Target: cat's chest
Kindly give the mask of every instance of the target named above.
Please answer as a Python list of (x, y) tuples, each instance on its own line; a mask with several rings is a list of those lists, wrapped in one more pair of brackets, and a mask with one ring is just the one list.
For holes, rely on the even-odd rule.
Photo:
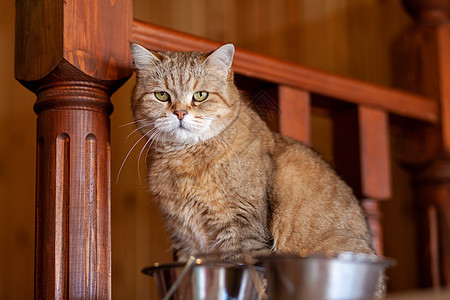
[(229, 179), (224, 170), (220, 171), (220, 165), (207, 165), (203, 162), (199, 162), (186, 164), (186, 161), (179, 161), (172, 159), (169, 161), (160, 161), (150, 169), (149, 180), (150, 178), (150, 189), (154, 196), (160, 207), (165, 213), (169, 214), (171, 219), (178, 219), (190, 223), (183, 225), (196, 226), (195, 232), (205, 232), (207, 224), (214, 219), (219, 219), (224, 220), (228, 218), (230, 209), (234, 206), (233, 202), (234, 194), (229, 189), (230, 184)]
[(216, 171), (216, 163), (209, 160), (201, 159), (192, 155), (186, 155), (179, 157), (164, 157), (154, 160), (150, 165), (148, 169), (149, 175), (152, 178), (157, 181), (173, 181), (174, 178), (207, 177)]
[(149, 179), (151, 179), (155, 182), (167, 184), (182, 184), (186, 181), (193, 181), (205, 184), (212, 180), (217, 180), (218, 175), (228, 173), (233, 167), (233, 158), (231, 153), (221, 148), (213, 147), (209, 146), (199, 146), (194, 148), (166, 153), (162, 153), (151, 158), (148, 168)]
[(148, 169), (148, 176), (150, 189), (155, 196), (176, 199), (199, 199), (219, 197), (218, 193), (230, 178), (226, 176), (227, 168), (221, 162), (203, 158), (201, 159), (197, 158), (193, 155), (184, 155), (181, 157), (162, 157), (152, 162)]

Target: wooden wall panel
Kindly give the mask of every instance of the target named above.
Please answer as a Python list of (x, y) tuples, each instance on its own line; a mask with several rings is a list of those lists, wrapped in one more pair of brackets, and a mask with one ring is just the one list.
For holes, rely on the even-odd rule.
[(0, 242), (0, 299), (33, 299), (34, 271), (34, 229), (35, 175), (36, 145), (35, 115), (32, 108), (36, 96), (24, 88), (14, 79), (14, 1), (1, 1), (0, 6), (0, 63), (2, 67), (0, 71)]
[(372, 0), (315, 1), (307, 0), (267, 0), (257, 1), (221, 0), (211, 1), (199, 0), (191, 1), (186, 6), (182, 0), (153, 1), (134, 0), (135, 18), (141, 20), (220, 41), (231, 41), (241, 47), (335, 73), (358, 78), (376, 83), (389, 85), (390, 81), (389, 66), (389, 48), (392, 40), (411, 22), (402, 8), (399, 0), (388, 1)]

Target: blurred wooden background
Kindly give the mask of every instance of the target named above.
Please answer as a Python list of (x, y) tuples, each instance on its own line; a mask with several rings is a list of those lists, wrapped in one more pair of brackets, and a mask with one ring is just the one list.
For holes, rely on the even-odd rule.
[[(408, 27), (411, 21), (401, 7), (399, 0), (193, 0), (134, 0), (134, 18), (219, 41), (232, 42), (237, 46), (323, 70), (389, 86), (391, 75), (389, 63), (390, 46), (395, 38)], [(33, 295), (34, 242), (35, 137), (35, 117), (32, 108), (36, 97), (15, 81), (13, 60), (14, 46), (14, 1), (1, 1), (0, 6), (0, 126), (0, 241), (0, 299), (31, 299)], [(130, 92), (135, 81), (132, 77), (112, 98), (115, 109), (112, 115), (112, 215), (113, 297), (117, 299), (155, 299), (153, 281), (140, 273), (141, 268), (157, 261), (166, 262), (172, 257), (161, 220), (145, 189), (145, 178), (142, 158), (139, 165), (138, 158), (142, 143), (133, 150), (124, 165), (116, 184), (119, 168), (139, 135), (133, 134), (127, 138), (134, 129), (133, 125), (123, 125), (132, 121), (129, 105)], [(417, 275), (413, 205), (407, 174), (398, 166), (397, 159), (393, 156), (394, 182), (393, 199), (383, 205), (385, 230), (385, 255), (396, 259), (399, 265), (390, 272), (390, 290), (397, 291), (417, 288)], [(313, 117), (312, 145), (328, 160), (331, 156), (330, 121), (324, 116)], [(392, 134), (392, 147), (396, 146), (395, 130)]]

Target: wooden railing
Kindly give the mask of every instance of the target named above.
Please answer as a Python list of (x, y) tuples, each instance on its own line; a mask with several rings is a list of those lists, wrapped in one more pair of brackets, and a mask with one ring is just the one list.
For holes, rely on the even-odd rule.
[[(437, 123), (439, 118), (437, 103), (431, 99), (414, 94), (379, 86), (348, 78), (341, 77), (291, 63), (238, 48), (233, 63), (233, 68), (235, 72), (251, 77), (285, 86), (318, 94), (360, 105), (369, 106), (388, 112), (429, 122)], [(168, 29), (155, 25), (133, 20), (132, 40), (137, 42), (150, 49), (164, 51), (211, 51), (222, 45), (220, 43)]]
[[(38, 115), (38, 133), (36, 215), (36, 244), (35, 297), (39, 299), (60, 298), (77, 298), (102, 299), (111, 297), (110, 156), (109, 133), (110, 96), (132, 73), (129, 41), (135, 41), (153, 50), (188, 50), (209, 51), (218, 47), (218, 43), (137, 21), (131, 21), (131, 0), (102, 1), (98, 0), (85, 0), (62, 2), (53, 0), (33, 1), (16, 1), (16, 78), (37, 94), (35, 110)], [(237, 48), (234, 66), (243, 88), (248, 88), (245, 78), (254, 85), (250, 90), (267, 89), (278, 105), (279, 116), (275, 125), (282, 133), (310, 144), (310, 115), (316, 109), (327, 111), (333, 121), (335, 165), (355, 191), (367, 213), (377, 250), (382, 253), (382, 232), (380, 224), (379, 201), (390, 199), (389, 116), (393, 115), (421, 122), (420, 128), (431, 128), (445, 149), (429, 168), (425, 168), (418, 180), (423, 186), (419, 193), (424, 197), (425, 232), (427, 249), (423, 256), (434, 286), (450, 282), (450, 246), (448, 234), (449, 200), (449, 177), (445, 171), (449, 164), (447, 147), (449, 139), (448, 123), (450, 90), (445, 80), (450, 78), (449, 66), (438, 64), (450, 61), (450, 45), (447, 25), (434, 22), (431, 31), (436, 32), (433, 47), (424, 47), (438, 56), (436, 69), (442, 77), (438, 84), (440, 94), (432, 99), (329, 74)], [(418, 5), (423, 19), (436, 18), (436, 9)]]

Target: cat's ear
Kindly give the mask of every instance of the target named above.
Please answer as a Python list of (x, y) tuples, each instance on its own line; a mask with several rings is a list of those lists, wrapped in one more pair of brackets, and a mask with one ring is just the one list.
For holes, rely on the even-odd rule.
[(131, 46), (131, 51), (132, 53), (135, 66), (138, 70), (147, 68), (160, 60), (155, 54), (143, 47), (135, 43), (131, 43), (130, 48)]
[(231, 69), (231, 67), (235, 50), (235, 48), (233, 44), (225, 44), (213, 52), (206, 58), (205, 63), (206, 63), (215, 67), (221, 72), (223, 72), (226, 77)]

